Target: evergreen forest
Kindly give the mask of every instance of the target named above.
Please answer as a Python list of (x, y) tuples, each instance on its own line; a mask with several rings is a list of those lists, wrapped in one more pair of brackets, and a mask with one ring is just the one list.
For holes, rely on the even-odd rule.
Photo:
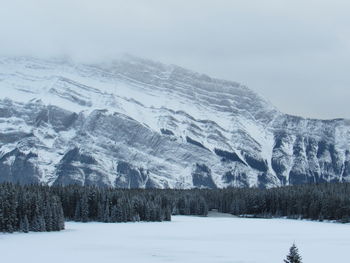
[(220, 212), (227, 213), (243, 217), (261, 217), (265, 218), (282, 217), (294, 219), (327, 220), (345, 223), (350, 222), (350, 183), (333, 183), (298, 185), (267, 189), (249, 188), (203, 189), (180, 190), (174, 189), (122, 189), (72, 185), (66, 186), (20, 185), (9, 183), (2, 183), (0, 187), (0, 232), (28, 232), (59, 231), (64, 229), (64, 221), (89, 222), (93, 221), (110, 223), (146, 221), (150, 222), (159, 221), (170, 221), (172, 215), (186, 215), (207, 216), (209, 211), (215, 209)]

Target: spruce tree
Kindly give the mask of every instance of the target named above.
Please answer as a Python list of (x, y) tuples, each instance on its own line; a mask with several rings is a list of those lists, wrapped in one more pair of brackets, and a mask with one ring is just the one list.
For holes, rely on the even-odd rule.
[(109, 204), (109, 200), (107, 200), (105, 206), (103, 218), (103, 222), (107, 223), (110, 222), (110, 215)]
[(21, 223), (21, 227), (20, 231), (25, 232), (23, 233), (28, 233), (29, 231), (29, 224), (27, 215), (25, 215), (23, 219), (22, 218), (20, 225)]
[(289, 254), (288, 254), (286, 259), (283, 261), (286, 263), (302, 263), (302, 259), (300, 255), (299, 254), (298, 249), (294, 243), (290, 249)]
[(76, 203), (74, 215), (74, 220), (79, 222), (80, 220), (81, 222), (81, 202), (79, 199)]
[(113, 205), (111, 209), (111, 211), (110, 222), (115, 223), (117, 222), (117, 209), (116, 205)]
[(88, 198), (86, 193), (84, 193), (81, 199), (80, 205), (81, 213), (81, 221), (84, 222), (88, 222), (89, 218), (89, 209)]

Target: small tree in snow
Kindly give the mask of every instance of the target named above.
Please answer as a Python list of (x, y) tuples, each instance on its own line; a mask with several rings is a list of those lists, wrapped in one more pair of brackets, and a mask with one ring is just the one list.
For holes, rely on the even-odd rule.
[(286, 263), (302, 263), (302, 259), (300, 255), (299, 254), (298, 249), (295, 244), (293, 244), (289, 251), (289, 254), (288, 254), (286, 259), (283, 261)]

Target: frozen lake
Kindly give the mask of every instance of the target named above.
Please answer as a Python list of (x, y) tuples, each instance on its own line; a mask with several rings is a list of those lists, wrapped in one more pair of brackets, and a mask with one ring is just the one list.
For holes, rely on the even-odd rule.
[(219, 262), (236, 263), (263, 263), (282, 262), (294, 241), (297, 245), (305, 263), (312, 263), (347, 262), (349, 257), (350, 239), (350, 225), (278, 219), (247, 219), (224, 217), (194, 217), (174, 216), (172, 222), (152, 223), (129, 223), (115, 224), (93, 223), (66, 223), (66, 230), (58, 233), (0, 234), (0, 248), (1, 262), (12, 263), (49, 263), (61, 263), (65, 262), (84, 263), (114, 263), (177, 262), (181, 263), (188, 262), (215, 263)]

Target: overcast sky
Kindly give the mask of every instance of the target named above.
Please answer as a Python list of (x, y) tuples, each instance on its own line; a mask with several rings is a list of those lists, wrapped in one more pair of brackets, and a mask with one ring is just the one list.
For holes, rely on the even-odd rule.
[(173, 0), (2, 0), (0, 8), (0, 55), (30, 55), (46, 57), (68, 55), (80, 60), (89, 61), (108, 59), (124, 52), (168, 63), (180, 65), (216, 77), (237, 81), (256, 91), (286, 113), (326, 119), (341, 117), (350, 118), (350, 1), (344, 0)]

